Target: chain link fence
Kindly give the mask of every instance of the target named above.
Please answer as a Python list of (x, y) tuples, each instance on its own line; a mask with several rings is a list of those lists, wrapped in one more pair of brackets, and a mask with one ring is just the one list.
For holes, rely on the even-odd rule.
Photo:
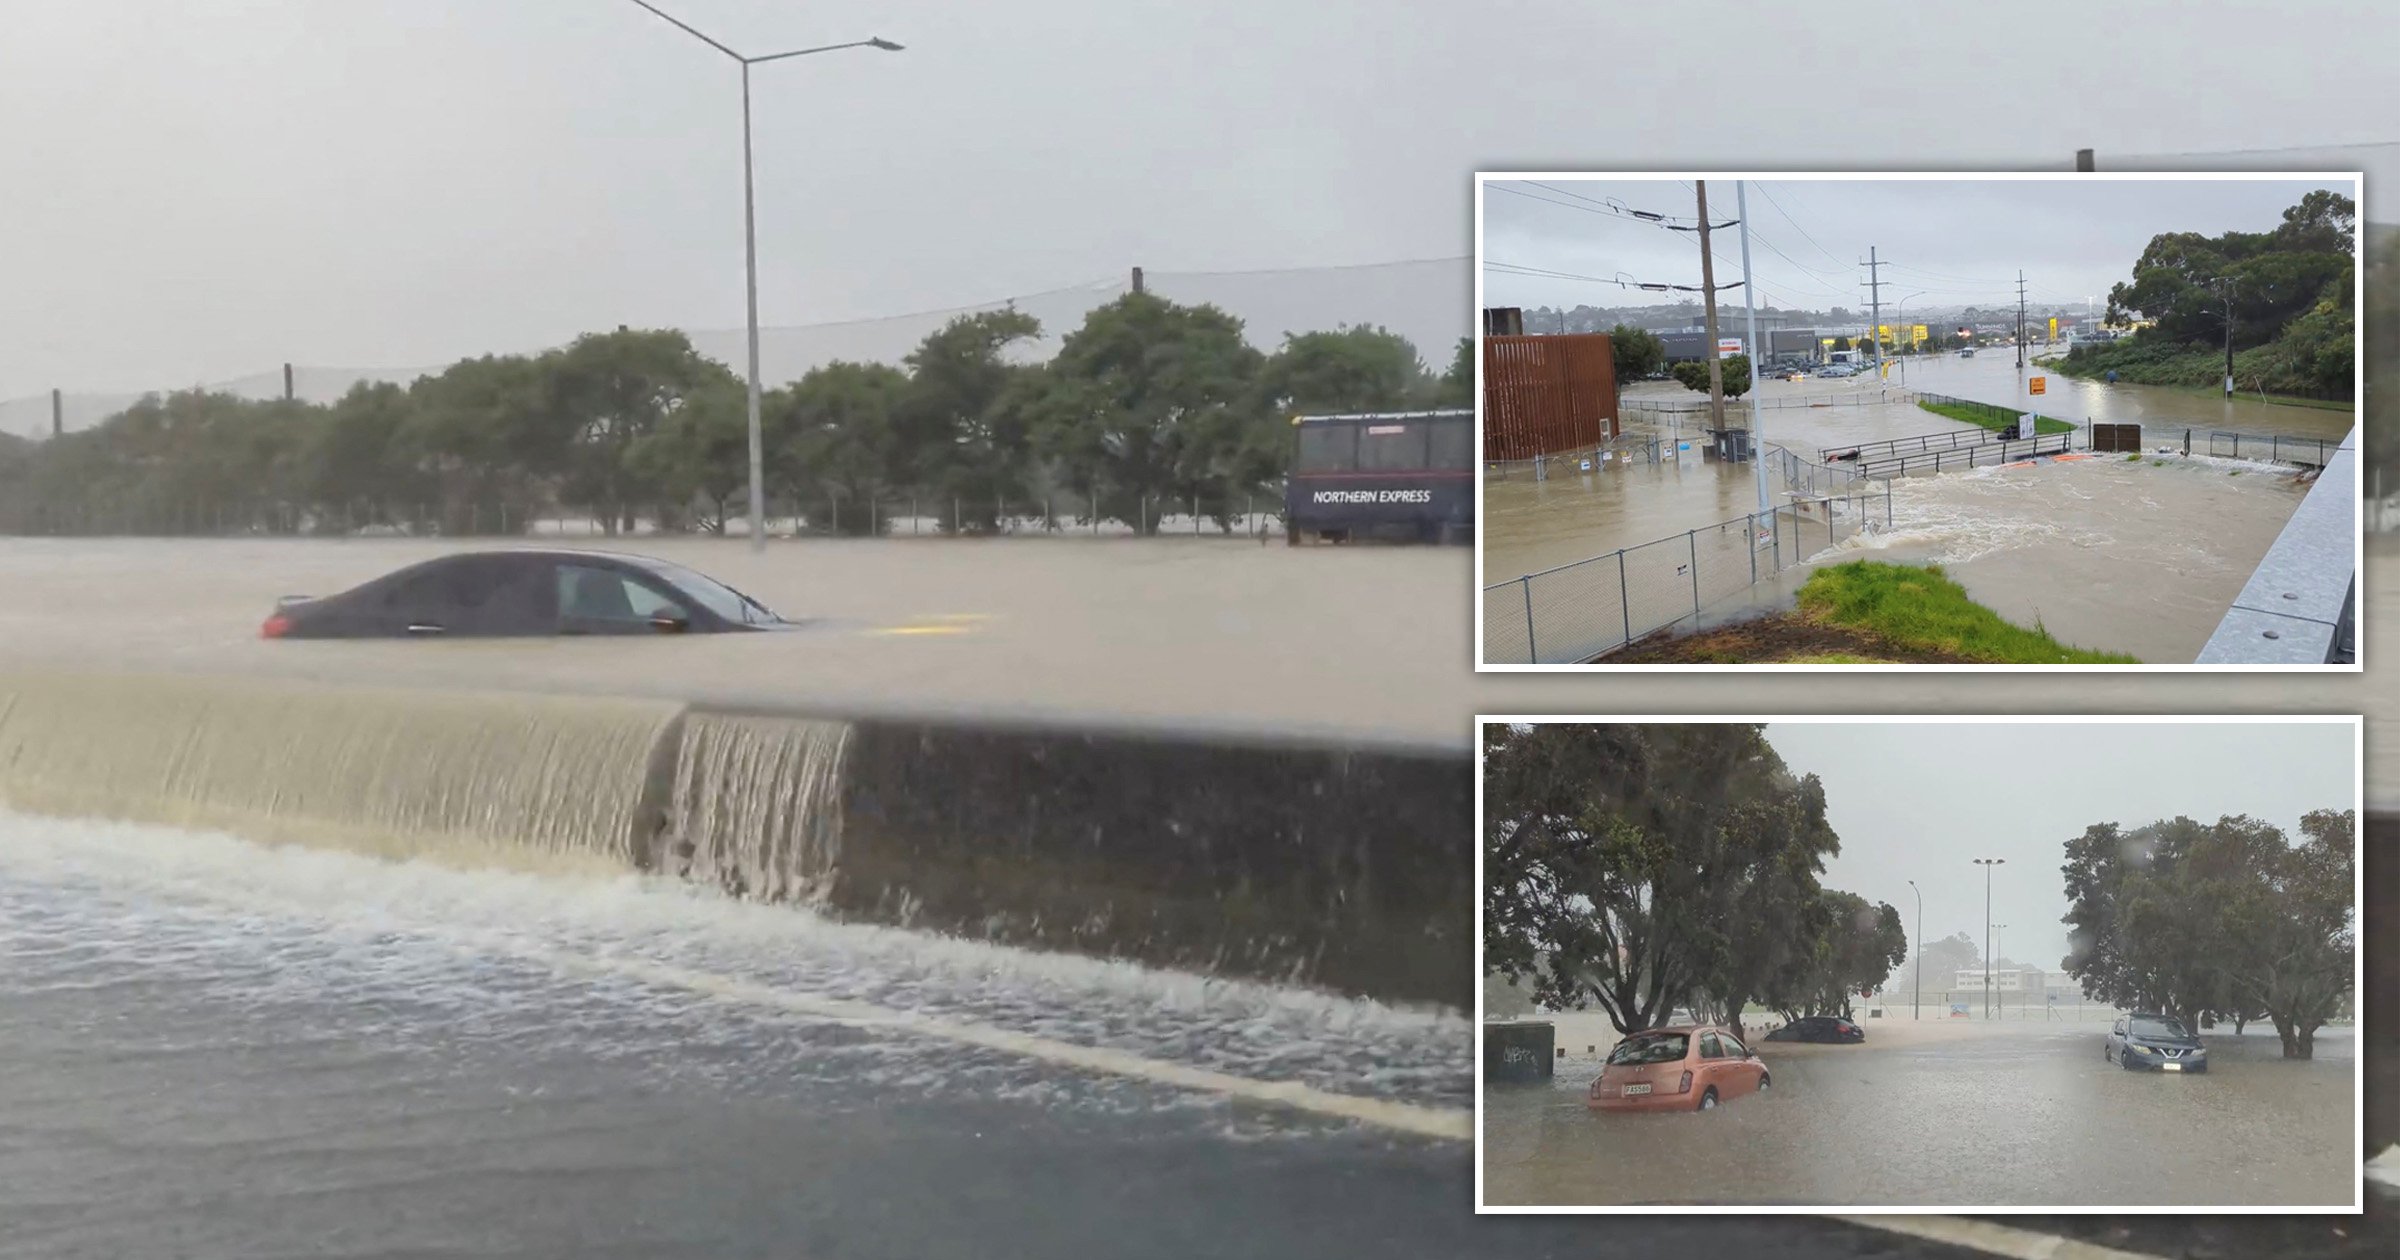
[(1710, 607), (1745, 597), (1755, 584), (1862, 533), (1890, 528), (1893, 510), (1889, 483), (1862, 481), (1843, 492), (1812, 497), (1795, 494), (1790, 502), (1765, 515), (1754, 513), (1482, 588), (1483, 658), (1490, 664), (1584, 663), (1688, 619), (1696, 620)]

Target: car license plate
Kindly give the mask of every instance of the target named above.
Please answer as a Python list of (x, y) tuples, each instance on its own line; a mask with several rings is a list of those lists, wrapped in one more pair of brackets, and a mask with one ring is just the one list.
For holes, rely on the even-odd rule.
[(2174, 1062), (2162, 1063), (2162, 1070), (2170, 1072), (2181, 1072), (2183, 1064)]
[(1652, 1086), (1648, 1084), (1637, 1084), (1624, 1086), (1620, 1094), (1627, 1096), (1647, 1095), (1651, 1092)]

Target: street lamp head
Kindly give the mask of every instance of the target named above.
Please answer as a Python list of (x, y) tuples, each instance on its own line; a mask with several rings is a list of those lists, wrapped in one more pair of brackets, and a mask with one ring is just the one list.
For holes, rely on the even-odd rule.
[(904, 46), (878, 37), (866, 41), (868, 45), (877, 49), (889, 52), (903, 51)]

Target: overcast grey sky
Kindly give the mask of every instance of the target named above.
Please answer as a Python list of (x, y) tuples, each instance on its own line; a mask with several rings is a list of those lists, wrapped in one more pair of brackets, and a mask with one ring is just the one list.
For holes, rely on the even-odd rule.
[(1996, 943), (2001, 956), (2053, 969), (2068, 949), (2061, 868), (2066, 843), (2097, 822), (2133, 827), (2180, 815), (2211, 822), (2228, 814), (2251, 814), (2296, 835), (2299, 819), (2310, 810), (2354, 806), (2354, 728), (2348, 724), (2174, 722), (2045, 724), (1781, 723), (1768, 726), (1767, 740), (1795, 773), (1820, 775), (1843, 852), (1827, 866), (1826, 883), (1897, 907), (1914, 940), (1918, 903), (1906, 881), (1913, 878), (1923, 890), (1923, 933), (1928, 940), (1965, 932), (1982, 941), (1986, 880), (1974, 857), (2006, 859), (1992, 874), (1992, 916), (2009, 927)]
[[(1884, 307), (2014, 306), (2020, 268), (2033, 303), (2103, 303), (2153, 237), (2164, 232), (2266, 231), (2306, 193), (2323, 187), (2355, 197), (2355, 181), (2124, 180), (2087, 177), (2060, 181), (1755, 181), (1748, 190), (1751, 259), (1761, 303), (1786, 308), (1866, 310), (1869, 248), (1883, 261)], [(1610, 279), (1700, 285), (1697, 221), (1697, 200), (1692, 180), (1493, 180), (1485, 185), (1485, 302), (1497, 306), (1641, 305), (1696, 300), (1695, 293), (1631, 290)], [(1738, 229), (1712, 237), (1719, 286), (1741, 279)], [(1711, 224), (1736, 221), (1736, 181), (1709, 181)], [(1671, 214), (1672, 228), (1630, 215), (1630, 210)], [(1529, 276), (1524, 269), (1581, 277)]]
[[(2400, 141), (2400, 90), (2383, 63), (2400, 37), (2400, 5), (2327, 2), (2270, 22), (2235, 0), (2147, 0), (2099, 6), (2056, 0), (1930, 9), (1915, 0), (1858, 0), (1830, 21), (1792, 9), (1761, 25), (1665, 4), (1506, 2), (999, 0), (980, 4), (674, 0), (672, 8), (745, 49), (772, 49), (882, 35), (910, 46), (899, 56), (854, 51), (761, 68), (757, 88), (763, 315), (768, 324), (809, 324), (950, 307), (1154, 270), (1287, 268), (1467, 256), (1475, 169), (1983, 168), (2062, 164), (2087, 145), (2108, 160), (2250, 147)], [(546, 345), (619, 322), (724, 329), (742, 322), (736, 68), (622, 0), (74, 0), (0, 0), (0, 292), (0, 395), (173, 386), (300, 364), (388, 368)]]

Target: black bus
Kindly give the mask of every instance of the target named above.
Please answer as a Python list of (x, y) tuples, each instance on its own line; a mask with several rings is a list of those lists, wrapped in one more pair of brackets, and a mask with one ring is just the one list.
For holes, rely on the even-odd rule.
[(1287, 485), (1286, 525), (1289, 544), (1315, 539), (1337, 542), (1371, 538), (1464, 543), (1471, 540), (1476, 466), (1474, 412), (1454, 410), (1342, 415), (1303, 415), (1294, 418), (1295, 448)]

